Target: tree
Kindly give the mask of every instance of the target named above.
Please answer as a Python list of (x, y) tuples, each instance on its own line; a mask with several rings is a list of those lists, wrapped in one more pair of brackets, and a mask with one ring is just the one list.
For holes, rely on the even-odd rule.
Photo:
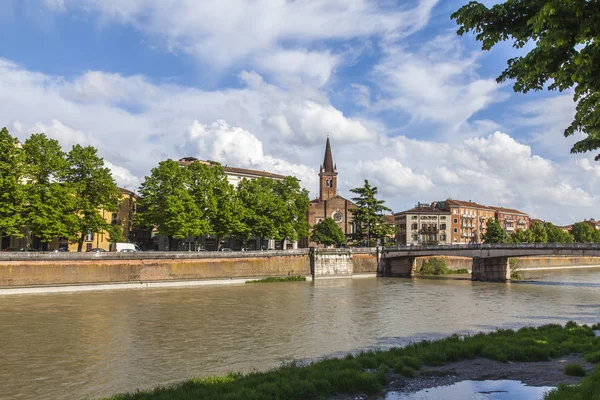
[(386, 235), (390, 233), (383, 215), (384, 211), (391, 212), (391, 209), (385, 206), (383, 200), (377, 200), (376, 196), (378, 191), (377, 187), (371, 187), (366, 179), (363, 187), (351, 189), (350, 192), (358, 194), (358, 196), (351, 199), (356, 203), (357, 207), (352, 211), (356, 228), (354, 236), (356, 240), (363, 240), (366, 236), (367, 242), (370, 242), (371, 237), (384, 239)]
[(344, 233), (335, 221), (331, 218), (325, 218), (315, 225), (313, 226), (313, 230), (311, 236), (311, 241), (328, 246), (335, 244), (340, 244), (345, 242), (345, 237)]
[(159, 235), (167, 236), (169, 241), (169, 249), (175, 249), (175, 239), (182, 239), (189, 236), (197, 236), (204, 233), (207, 229), (205, 215), (198, 207), (198, 203), (190, 191), (191, 183), (190, 174), (188, 169), (180, 166), (176, 161), (169, 159), (159, 163), (159, 165), (151, 170), (151, 175), (146, 177), (140, 188), (140, 193), (142, 197), (140, 211), (136, 217), (135, 222), (146, 227), (154, 227)]
[(70, 186), (64, 183), (68, 165), (65, 154), (57, 140), (49, 139), (44, 133), (30, 135), (23, 145), (25, 159), (24, 176), (26, 199), (24, 207), (24, 214), (28, 230), (43, 242), (48, 242), (57, 236), (69, 237), (74, 240), (68, 226), (73, 226), (76, 218), (72, 211), (75, 198), (70, 191)]
[(261, 247), (263, 238), (271, 238), (280, 239), (279, 232), (276, 223), (279, 214), (284, 212), (281, 208), (281, 204), (278, 204), (275, 193), (273, 189), (274, 183), (273, 179), (261, 178), (255, 179), (244, 179), (237, 185), (237, 194), (243, 208), (242, 215), (242, 220), (245, 227), (241, 234), (246, 236), (246, 240), (253, 236), (260, 238)]
[(578, 222), (572, 225), (571, 233), (573, 236), (575, 241), (581, 243), (589, 243), (594, 241), (594, 237), (595, 229), (587, 223), (583, 222)]
[(519, 243), (524, 243), (528, 242), (527, 237), (526, 231), (520, 228), (517, 229), (517, 230), (511, 233), (510, 238), (510, 242), (518, 244)]
[(68, 166), (65, 175), (65, 183), (69, 188), (69, 192), (72, 196), (71, 213), (73, 217), (69, 221), (69, 236), (77, 238), (78, 252), (82, 251), (83, 242), (87, 234), (96, 234), (110, 227), (101, 214), (102, 210), (113, 212), (117, 211), (121, 195), (112, 177), (110, 170), (104, 166), (104, 160), (97, 156), (97, 150), (90, 146), (84, 147), (78, 144), (71, 149), (67, 155)]
[(491, 218), (487, 220), (486, 229), (485, 233), (483, 235), (483, 239), (485, 243), (504, 243), (506, 240), (506, 234), (501, 225), (497, 220)]
[[(586, 138), (577, 142), (571, 150), (572, 154), (596, 150), (600, 148), (600, 65), (600, 1), (596, 0), (507, 0), (490, 8), (478, 2), (472, 1), (451, 15), (460, 27), (457, 32), (459, 36), (470, 31), (476, 33), (476, 39), (482, 43), (482, 50), (489, 50), (499, 42), (511, 39), (515, 48), (523, 48), (529, 44), (532, 48), (525, 56), (508, 59), (507, 67), (497, 79), (498, 83), (510, 79), (515, 79), (513, 89), (517, 92), (526, 93), (531, 90), (542, 90), (547, 86), (548, 90), (557, 90), (562, 91), (573, 88), (576, 111), (574, 119), (564, 132), (567, 137), (579, 131), (588, 134)], [(600, 161), (600, 153), (594, 158)]]
[(22, 236), (21, 230), (24, 225), (22, 210), (24, 202), (24, 194), (22, 182), (23, 177), (24, 155), (17, 139), (11, 136), (6, 128), (0, 129), (0, 237), (13, 235), (18, 236)]
[(573, 236), (559, 228), (555, 226), (550, 222), (546, 222), (542, 225), (546, 231), (548, 240), (546, 240), (550, 243), (573, 243)]
[(533, 222), (530, 226), (529, 230), (531, 231), (533, 239), (533, 243), (547, 243), (548, 241), (548, 237), (547, 232), (543, 225), (537, 222)]
[(278, 232), (278, 237), (282, 240), (288, 240), (295, 241), (302, 237), (308, 236), (309, 225), (306, 217), (310, 202), (307, 190), (301, 188), (299, 180), (294, 177), (289, 176), (280, 181), (274, 181), (274, 189), (277, 195), (278, 209), (280, 211), (277, 215), (277, 219), (276, 223)]

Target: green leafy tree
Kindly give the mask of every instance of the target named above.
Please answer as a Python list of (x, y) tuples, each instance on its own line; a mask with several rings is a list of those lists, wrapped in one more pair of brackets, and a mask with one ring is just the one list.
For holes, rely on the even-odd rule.
[(111, 243), (115, 243), (126, 242), (127, 240), (123, 232), (123, 227), (120, 225), (116, 224), (114, 225), (110, 225), (107, 230), (108, 236), (108, 241)]
[(28, 230), (43, 242), (48, 242), (57, 236), (74, 238), (69, 228), (76, 224), (77, 216), (72, 213), (75, 197), (70, 190), (71, 186), (64, 183), (68, 165), (65, 154), (57, 140), (51, 139), (42, 133), (32, 135), (22, 144), (25, 157), (25, 185), (26, 199), (24, 207), (24, 213)]
[(517, 230), (511, 233), (509, 242), (518, 244), (519, 243), (524, 243), (528, 242), (526, 233), (523, 229), (519, 228)]
[(596, 230), (595, 229), (592, 235), (592, 241), (595, 243), (600, 243), (600, 231)]
[(573, 236), (575, 241), (581, 243), (587, 243), (594, 242), (594, 237), (595, 229), (587, 223), (583, 222), (578, 222), (572, 225), (571, 233)]
[(497, 220), (491, 218), (487, 220), (485, 233), (483, 235), (483, 239), (485, 243), (504, 243), (506, 240), (506, 234), (501, 225)]
[(278, 203), (273, 187), (275, 181), (265, 178), (251, 179), (253, 180), (244, 179), (237, 185), (237, 194), (243, 208), (242, 221), (245, 226), (243, 231), (237, 234), (247, 235), (247, 238), (254, 236), (260, 238), (261, 245), (264, 238), (268, 238), (281, 239), (277, 226), (278, 215), (282, 213), (281, 204)]
[(190, 190), (191, 184), (189, 169), (179, 166), (179, 162), (169, 159), (159, 163), (158, 167), (152, 168), (150, 176), (146, 177), (140, 188), (141, 200), (141, 210), (136, 217), (135, 222), (141, 226), (154, 227), (159, 235), (166, 236), (169, 241), (169, 249), (176, 249), (175, 240), (201, 235), (207, 228), (205, 214), (197, 207), (200, 200), (196, 200)]
[(335, 244), (340, 244), (345, 243), (345, 236), (342, 230), (335, 221), (331, 218), (325, 218), (315, 225), (314, 225), (312, 233), (310, 239), (314, 242), (328, 246)]
[(0, 129), (0, 237), (14, 235), (18, 237), (22, 237), (22, 229), (24, 225), (23, 210), (25, 195), (23, 188), (23, 181), (24, 155), (17, 139), (11, 136), (6, 128)]
[(356, 228), (354, 236), (356, 240), (362, 240), (366, 238), (369, 243), (372, 238), (384, 239), (386, 235), (391, 234), (391, 230), (389, 229), (384, 217), (384, 212), (392, 212), (389, 208), (384, 205), (385, 201), (376, 199), (378, 188), (371, 186), (366, 179), (363, 187), (351, 189), (350, 192), (357, 194), (358, 196), (351, 199), (356, 203), (357, 208), (352, 211)]
[(69, 237), (77, 237), (78, 252), (82, 251), (83, 244), (85, 237), (88, 233), (96, 234), (108, 229), (110, 225), (106, 222), (101, 213), (102, 210), (113, 212), (117, 211), (121, 195), (112, 177), (110, 170), (104, 166), (104, 160), (97, 156), (97, 150), (90, 146), (85, 147), (76, 144), (67, 155), (68, 166), (65, 175), (65, 183), (69, 188), (69, 192), (72, 197), (71, 213), (74, 217), (69, 222)]
[(573, 243), (573, 236), (568, 233), (564, 231), (560, 228), (555, 226), (549, 222), (545, 222), (543, 225), (546, 231), (548, 240), (546, 240), (550, 243)]
[(546, 230), (543, 225), (537, 222), (533, 222), (530, 226), (529, 230), (531, 231), (533, 239), (533, 243), (547, 243), (548, 241), (548, 235)]
[[(473, 31), (477, 40), (482, 42), (482, 50), (489, 50), (500, 41), (513, 40), (513, 47), (520, 48), (530, 45), (531, 49), (526, 55), (509, 59), (507, 67), (497, 79), (499, 83), (511, 79), (515, 80), (513, 88), (517, 92), (539, 91), (545, 89), (562, 91), (573, 88), (576, 111), (572, 124), (564, 130), (565, 137), (578, 132), (586, 133), (587, 137), (577, 142), (571, 150), (572, 154), (596, 150), (600, 148), (600, 61), (600, 2), (596, 0), (507, 0), (490, 8), (473, 0), (450, 16), (459, 24), (458, 35)], [(600, 161), (600, 153), (595, 159)]]
[(282, 180), (274, 182), (274, 189), (277, 196), (278, 207), (277, 222), (278, 237), (282, 240), (286, 240), (295, 241), (302, 237), (308, 236), (309, 225), (306, 217), (310, 202), (307, 190), (301, 188), (299, 180), (294, 177), (289, 176)]

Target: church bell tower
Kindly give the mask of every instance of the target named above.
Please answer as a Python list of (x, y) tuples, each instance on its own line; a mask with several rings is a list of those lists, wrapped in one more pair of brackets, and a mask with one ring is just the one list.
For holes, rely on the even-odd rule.
[(332, 154), (329, 137), (327, 137), (324, 161), (320, 168), (319, 178), (320, 176), (320, 191), (319, 200), (329, 200), (337, 195), (337, 170), (336, 166), (333, 162)]

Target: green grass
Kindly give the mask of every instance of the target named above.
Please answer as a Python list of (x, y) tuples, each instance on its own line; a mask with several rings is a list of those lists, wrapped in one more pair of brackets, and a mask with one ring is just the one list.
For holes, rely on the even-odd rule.
[(428, 275), (445, 275), (450, 273), (450, 269), (448, 267), (448, 261), (446, 258), (438, 257), (432, 257), (427, 260), (418, 268), (417, 268), (416, 274), (427, 276)]
[(596, 400), (600, 399), (600, 365), (597, 365), (593, 373), (582, 379), (578, 385), (571, 385), (559, 384), (557, 388), (549, 392), (545, 395), (544, 400)]
[(266, 283), (285, 282), (289, 282), (306, 281), (306, 277), (304, 276), (290, 276), (286, 277), (270, 277), (258, 280), (251, 280), (244, 282), (247, 283)]
[(574, 376), (582, 377), (586, 375), (586, 373), (584, 369), (580, 364), (574, 364), (569, 364), (565, 365), (564, 370), (565, 375)]
[(468, 269), (450, 269), (449, 272), (449, 274), (468, 274), (470, 273)]
[[(577, 353), (587, 356), (600, 352), (600, 338), (596, 338), (591, 328), (569, 323), (564, 327), (557, 325), (547, 325), (536, 328), (523, 328), (517, 331), (501, 330), (486, 334), (482, 333), (466, 337), (455, 335), (436, 341), (424, 341), (384, 351), (373, 351), (347, 356), (342, 359), (327, 359), (307, 365), (287, 364), (279, 368), (264, 372), (254, 372), (247, 374), (230, 374), (222, 377), (194, 378), (176, 385), (160, 387), (151, 390), (113, 396), (111, 400), (144, 400), (231, 399), (283, 399), (316, 399), (345, 394), (365, 393), (371, 395), (379, 393), (394, 373), (410, 377), (416, 376), (424, 365), (435, 366), (461, 360), (483, 357), (504, 362), (544, 361), (563, 355)], [(560, 397), (567, 392), (588, 394), (600, 387), (600, 372), (596, 372), (583, 380), (580, 389), (559, 386), (560, 395), (550, 394), (548, 399), (590, 399), (594, 397)]]

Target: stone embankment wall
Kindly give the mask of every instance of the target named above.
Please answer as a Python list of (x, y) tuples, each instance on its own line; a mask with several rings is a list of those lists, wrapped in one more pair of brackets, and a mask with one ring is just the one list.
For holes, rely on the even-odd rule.
[(0, 253), (0, 288), (75, 285), (193, 281), (238, 279), (294, 275), (311, 276), (314, 267), (315, 277), (349, 276), (368, 273), (375, 274), (377, 269), (376, 251), (372, 249), (357, 250), (337, 249), (315, 249), (313, 254), (308, 248), (297, 250), (244, 252), (180, 252), (80, 253)]
[(311, 253), (311, 262), (315, 278), (324, 277), (351, 276), (362, 274), (376, 274), (378, 261), (377, 249), (315, 249), (315, 253)]
[(569, 267), (592, 266), (600, 266), (600, 257), (576, 257), (566, 256), (544, 257), (538, 256), (536, 257), (520, 257), (517, 262), (519, 270), (535, 270), (559, 268)]

